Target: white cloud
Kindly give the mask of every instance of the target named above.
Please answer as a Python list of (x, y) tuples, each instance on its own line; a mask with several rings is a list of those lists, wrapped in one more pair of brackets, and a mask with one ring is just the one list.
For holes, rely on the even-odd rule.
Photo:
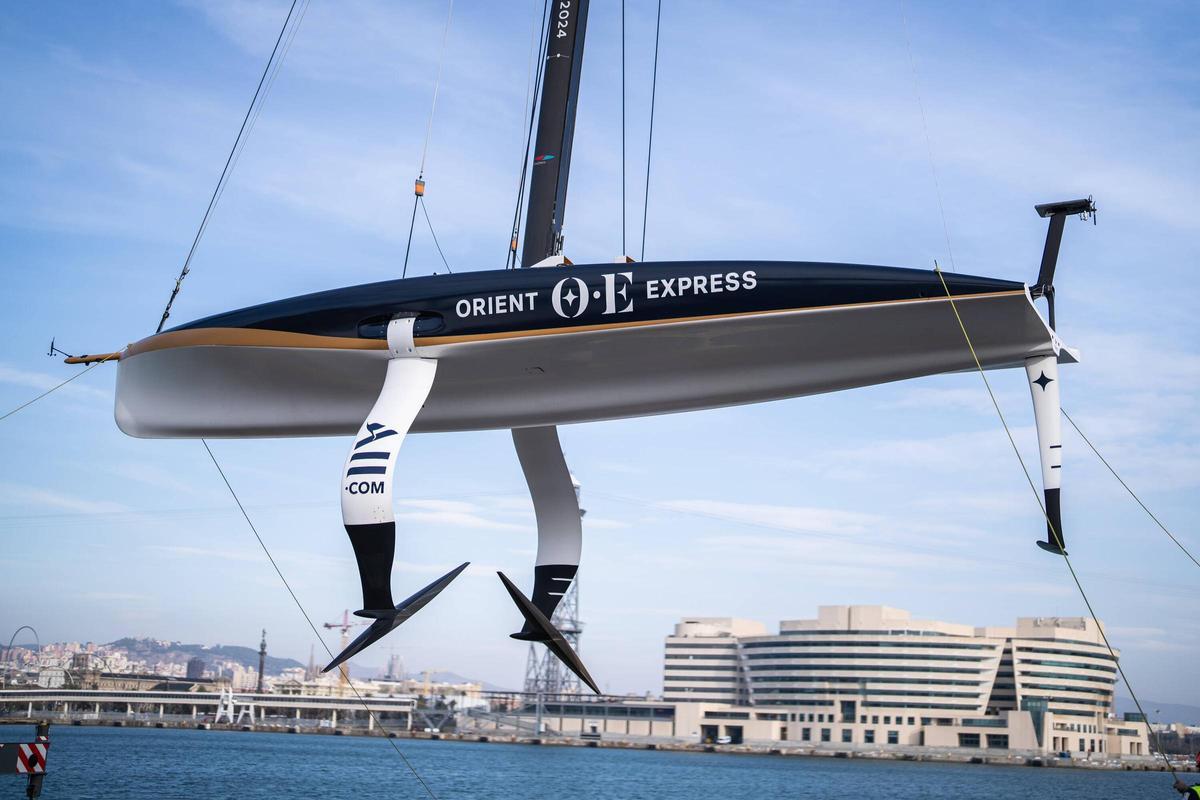
[[(943, 412), (954, 410), (964, 410), (995, 418), (995, 409), (985, 388), (981, 385), (958, 387), (941, 387), (913, 386), (904, 388), (881, 403), (882, 407), (892, 409), (918, 409)], [(1011, 407), (1011, 402), (1001, 401), (1001, 407)]]
[(526, 531), (529, 527), (488, 517), (486, 510), (475, 504), (459, 501), (450, 501), (430, 499), (422, 500), (402, 500), (395, 503), (399, 509), (396, 520), (454, 528), (478, 529), (512, 531)]
[(190, 559), (197, 558), (241, 562), (266, 563), (266, 556), (260, 551), (255, 551), (247, 549), (223, 549), (205, 548), (183, 545), (149, 545), (148, 548), (168, 555)]
[(860, 534), (879, 526), (881, 518), (876, 515), (825, 508), (760, 504), (751, 504), (723, 501), (695, 499), (664, 501), (656, 504), (659, 508), (710, 517), (718, 519), (810, 533), (839, 534)]
[[(0, 382), (27, 387), (43, 391), (53, 388), (72, 376), (73, 372), (66, 372), (56, 375), (21, 369), (0, 363)], [(79, 381), (88, 379), (83, 377), (61, 387), (57, 391), (80, 399), (101, 400), (108, 403), (112, 403), (113, 395), (109, 392), (91, 387)], [(71, 370), (82, 370), (86, 368), (73, 368)], [(103, 369), (105, 365), (101, 365), (96, 369)]]
[[(200, 494), (214, 498), (227, 496), (201, 489), (189, 482), (172, 477), (173, 473), (144, 462), (128, 462), (114, 464), (107, 467), (108, 471), (123, 478), (157, 488), (190, 495)], [(215, 508), (213, 512), (220, 513)]]
[(23, 506), (46, 507), (87, 514), (103, 514), (127, 511), (126, 507), (118, 503), (102, 500), (94, 500), (84, 496), (10, 483), (0, 484), (0, 503)]
[(625, 529), (631, 527), (629, 523), (623, 521), (598, 517), (588, 514), (584, 519), (583, 526), (584, 524), (585, 536), (587, 530), (616, 530)]
[(153, 599), (146, 595), (134, 593), (122, 592), (100, 591), (91, 591), (79, 595), (80, 599), (90, 602), (141, 602)]

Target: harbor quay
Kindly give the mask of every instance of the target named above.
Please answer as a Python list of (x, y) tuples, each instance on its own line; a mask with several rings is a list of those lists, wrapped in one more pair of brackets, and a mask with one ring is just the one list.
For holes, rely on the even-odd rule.
[(408, 731), (412, 728), (417, 699), (409, 696), (329, 696), (223, 691), (188, 691), (56, 689), (0, 689), (0, 718), (11, 720), (23, 718), (92, 723), (133, 723), (214, 724), (310, 728), (334, 730), (362, 726), (371, 732), (378, 724), (390, 730)]

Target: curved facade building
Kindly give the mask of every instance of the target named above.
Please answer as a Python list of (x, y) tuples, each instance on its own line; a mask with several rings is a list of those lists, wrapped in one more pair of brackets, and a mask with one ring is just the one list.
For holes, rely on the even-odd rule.
[(720, 704), (727, 708), (696, 708), (697, 726), (709, 734), (739, 738), (736, 721), (743, 721), (740, 738), (768, 738), (834, 745), (918, 745), (1099, 753), (1145, 754), (1145, 727), (1111, 719), (1116, 666), (1103, 643), (1095, 620), (1080, 618), (1021, 618), (1013, 628), (992, 628), (912, 619), (906, 611), (880, 606), (824, 606), (816, 619), (782, 621), (778, 633), (768, 633), (762, 624), (743, 620), (704, 618), (683, 620), (667, 640), (664, 664), (664, 700), (684, 704)]

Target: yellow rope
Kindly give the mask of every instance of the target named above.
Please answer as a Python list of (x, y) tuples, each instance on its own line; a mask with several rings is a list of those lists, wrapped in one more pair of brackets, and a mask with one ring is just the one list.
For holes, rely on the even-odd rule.
[(1062, 539), (1046, 512), (1042, 499), (1020, 452), (979, 359), (967, 330), (942, 272), (935, 262), (934, 270), (939, 278), (978, 371), (982, 379), (1014, 452), (1020, 464), (1040, 510), (1067, 566), (1073, 580), (1099, 632), (1105, 646), (1143, 719), (1148, 732), (1154, 739), (1156, 748), (1173, 777), (1178, 778), (1175, 768), (1162, 748), (1158, 734), (1153, 728), (1129, 680), (1125, 674), (1118, 658), (1102, 626), (1064, 548)]

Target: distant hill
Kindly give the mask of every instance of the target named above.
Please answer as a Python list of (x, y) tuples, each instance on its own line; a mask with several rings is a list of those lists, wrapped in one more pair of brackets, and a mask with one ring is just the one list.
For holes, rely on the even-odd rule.
[[(1200, 706), (1174, 703), (1164, 703), (1152, 700), (1143, 700), (1143, 706), (1150, 721), (1161, 723), (1174, 723), (1179, 722), (1191, 725), (1200, 725)], [(1128, 712), (1137, 712), (1137, 708), (1132, 699), (1118, 696), (1115, 704), (1118, 715)]]
[[(159, 640), (126, 637), (112, 642), (108, 646), (124, 650), (131, 659), (136, 659), (184, 664), (192, 657), (200, 657), (210, 664), (216, 660), (234, 661), (248, 668), (258, 669), (258, 652), (255, 648), (233, 645), (223, 645), (209, 646), (176, 642), (165, 643)], [(284, 669), (306, 666), (295, 659), (273, 656), (268, 653), (265, 662), (265, 674), (269, 676), (279, 675)]]
[[(508, 687), (504, 687), (488, 682), (462, 676), (456, 672), (444, 671), (431, 671), (430, 680), (434, 682), (449, 683), (479, 683), (484, 691), (510, 692), (515, 690)], [(349, 674), (354, 678), (366, 680), (381, 676), (381, 669), (373, 667), (362, 667), (350, 661), (349, 668)], [(424, 679), (424, 672), (405, 674), (405, 678), (419, 681)]]

